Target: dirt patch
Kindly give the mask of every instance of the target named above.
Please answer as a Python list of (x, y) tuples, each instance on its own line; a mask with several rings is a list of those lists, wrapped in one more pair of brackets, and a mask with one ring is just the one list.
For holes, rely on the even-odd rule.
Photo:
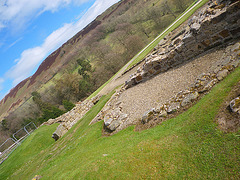
[(233, 88), (227, 97), (222, 104), (217, 115), (215, 120), (218, 124), (218, 127), (222, 130), (226, 132), (235, 132), (239, 130), (240, 128), (240, 115), (236, 113), (231, 112), (231, 110), (229, 106), (230, 102), (231, 101), (237, 97), (240, 96), (240, 80), (237, 85)]

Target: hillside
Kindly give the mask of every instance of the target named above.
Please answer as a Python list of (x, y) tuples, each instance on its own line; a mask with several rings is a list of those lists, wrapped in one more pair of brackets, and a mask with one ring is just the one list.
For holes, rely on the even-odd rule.
[[(105, 82), (112, 76), (141, 49), (166, 27), (194, 1), (192, 0), (185, 1), (179, 4), (179, 1), (173, 0), (166, 2), (162, 0), (143, 0), (139, 1), (133, 0), (123, 0), (111, 7), (81, 31), (75, 35), (58, 49), (45, 59), (34, 74), (30, 77), (21, 82), (6, 95), (0, 102), (0, 120), (5, 120), (9, 129), (9, 133), (13, 133), (24, 124), (35, 119), (35, 123), (40, 124), (52, 117), (50, 115), (44, 119), (44, 109), (34, 102), (32, 94), (34, 92), (41, 94), (41, 101), (49, 107), (47, 110), (53, 113), (52, 109), (58, 108), (62, 111), (67, 110), (63, 108), (63, 101), (66, 100), (74, 103), (84, 99)], [(92, 68), (87, 72), (89, 79), (87, 80), (77, 73), (81, 67), (76, 60), (85, 61), (90, 62)], [(141, 11), (138, 10), (141, 6)]]

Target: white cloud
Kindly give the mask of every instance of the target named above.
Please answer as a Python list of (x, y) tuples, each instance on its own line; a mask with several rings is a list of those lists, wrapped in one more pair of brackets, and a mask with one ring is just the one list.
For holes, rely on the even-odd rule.
[(66, 40), (70, 38), (72, 34), (70, 33), (72, 32), (71, 28), (72, 24), (65, 24), (63, 27), (55, 31), (45, 39), (44, 43), (40, 46), (28, 49), (22, 52), (21, 57), (19, 58), (14, 61), (18, 63), (10, 69), (6, 74), (7, 78), (13, 79), (13, 85), (15, 85), (30, 75), (30, 74), (48, 54), (65, 42)]
[[(23, 51), (20, 58), (15, 60), (17, 64), (10, 69), (6, 74), (7, 78), (13, 79), (13, 85), (15, 85), (21, 81), (29, 76), (32, 72), (47, 55), (56, 49), (82, 29), (88, 24), (95, 19), (98, 15), (106, 10), (110, 6), (120, 0), (96, 0), (94, 4), (89, 9), (82, 17), (82, 18), (75, 23), (66, 24), (62, 27), (53, 32), (47, 37), (42, 45), (32, 48)], [(56, 0), (56, 2), (63, 1), (66, 3), (70, 3), (68, 2), (72, 0)], [(55, 5), (53, 4), (52, 6), (48, 5), (49, 9), (54, 9)], [(79, 2), (83, 2), (83, 0), (78, 0)], [(52, 1), (47, 0), (51, 3)]]
[(0, 30), (4, 28), (5, 27), (11, 26), (15, 28), (15, 30), (21, 29), (22, 28), (32, 19), (46, 11), (49, 11), (54, 12), (61, 8), (66, 6), (72, 3), (79, 5), (85, 2), (90, 1), (88, 0), (1, 0), (0, 3)]

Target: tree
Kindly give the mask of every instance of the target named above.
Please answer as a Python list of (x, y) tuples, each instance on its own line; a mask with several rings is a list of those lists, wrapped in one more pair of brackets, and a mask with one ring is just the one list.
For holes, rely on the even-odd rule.
[(78, 71), (79, 75), (80, 75), (84, 78), (82, 79), (89, 79), (89, 75), (86, 73), (91, 72), (92, 68), (92, 67), (89, 61), (84, 59), (77, 59), (77, 62), (80, 67), (79, 67)]
[(4, 118), (1, 122), (1, 126), (3, 130), (4, 131), (9, 130), (8, 126), (7, 125), (7, 120), (5, 119)]
[(63, 103), (64, 108), (68, 111), (69, 111), (74, 107), (76, 107), (74, 106), (76, 105), (71, 102), (67, 100), (63, 100), (62, 105)]
[(78, 101), (80, 98), (79, 83), (81, 79), (81, 76), (77, 73), (64, 73), (61, 78), (55, 81), (55, 90), (58, 96), (60, 101), (62, 102), (62, 100), (66, 100), (74, 102)]

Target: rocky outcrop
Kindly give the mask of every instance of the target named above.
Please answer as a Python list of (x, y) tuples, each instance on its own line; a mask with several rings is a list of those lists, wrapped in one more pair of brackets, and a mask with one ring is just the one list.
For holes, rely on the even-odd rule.
[(101, 97), (102, 96), (96, 96), (89, 100), (88, 99), (82, 102), (77, 103), (75, 107), (70, 111), (55, 119), (50, 119), (44, 124), (49, 125), (50, 125), (54, 123), (60, 123), (55, 132), (53, 133), (52, 138), (56, 140), (57, 140), (61, 137), (75, 124), (94, 106), (99, 100)]
[[(225, 43), (236, 38), (240, 37), (240, 1), (234, 0), (220, 0), (218, 1), (210, 1), (208, 6), (204, 8), (195, 16), (188, 21), (187, 26), (180, 31), (174, 34), (169, 33), (168, 38), (164, 38), (158, 45), (153, 53), (146, 58), (144, 65), (137, 70), (137, 72), (131, 75), (129, 80), (125, 81), (125, 87), (129, 88), (145, 80), (178, 65), (210, 49)], [(217, 79), (219, 80), (227, 75), (227, 70), (223, 70), (225, 71), (219, 72)]]

